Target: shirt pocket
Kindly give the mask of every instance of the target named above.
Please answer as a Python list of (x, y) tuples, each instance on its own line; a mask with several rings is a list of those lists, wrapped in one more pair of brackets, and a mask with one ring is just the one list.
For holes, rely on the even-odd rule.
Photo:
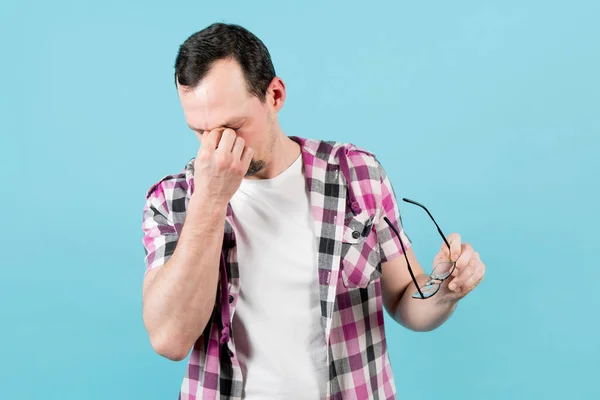
[(342, 253), (340, 273), (344, 286), (348, 288), (365, 288), (373, 281), (381, 277), (381, 270), (380, 255), (377, 234), (374, 224), (374, 215), (370, 215), (366, 210), (362, 210), (359, 214), (346, 219), (343, 230), (342, 243)]

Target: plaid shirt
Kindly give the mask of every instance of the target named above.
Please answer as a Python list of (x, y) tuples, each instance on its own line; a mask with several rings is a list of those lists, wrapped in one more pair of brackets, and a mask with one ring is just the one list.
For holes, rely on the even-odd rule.
[[(381, 263), (402, 254), (400, 243), (382, 217), (387, 216), (401, 234), (405, 247), (410, 247), (410, 241), (403, 231), (398, 207), (391, 184), (383, 168), (374, 155), (351, 144), (292, 137), (301, 146), (305, 174), (315, 225), (315, 235), (318, 245), (318, 273), (322, 322), (326, 336), (329, 376), (326, 399), (396, 399), (396, 390), (387, 350), (382, 302)], [(219, 277), (218, 299), (211, 318), (193, 347), (178, 399), (241, 399), (243, 386), (242, 372), (229, 331), (240, 290), (240, 285), (232, 210), (228, 205)], [(146, 271), (164, 264), (173, 253), (182, 228), (188, 203), (193, 190), (193, 158), (179, 174), (166, 176), (151, 187), (146, 196), (142, 226)]]

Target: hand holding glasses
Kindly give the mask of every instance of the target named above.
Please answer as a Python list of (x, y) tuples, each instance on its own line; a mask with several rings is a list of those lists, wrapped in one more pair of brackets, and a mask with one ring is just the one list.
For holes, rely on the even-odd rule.
[[(384, 220), (392, 229), (399, 239), (410, 274), (417, 290), (412, 296), (412, 298), (423, 299), (429, 298), (436, 294), (439, 290), (443, 281), (450, 277), (456, 267), (456, 263), (450, 260), (446, 261), (438, 262), (435, 266), (430, 276), (430, 278), (424, 285), (420, 286), (417, 281), (411, 268), (402, 239), (399, 232), (393, 225), (388, 218), (384, 216)], [(447, 246), (450, 254), (450, 245), (434, 218), (424, 205), (409, 199), (403, 198), (404, 201), (418, 206), (425, 210), (436, 226), (439, 233)]]

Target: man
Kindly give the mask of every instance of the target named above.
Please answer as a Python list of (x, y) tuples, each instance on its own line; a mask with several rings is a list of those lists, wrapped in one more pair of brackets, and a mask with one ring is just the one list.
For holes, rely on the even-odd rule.
[(448, 266), (433, 280), (423, 272), (404, 233), (390, 180), (375, 155), (349, 144), (285, 136), (276, 116), (285, 103), (286, 87), (275, 73), (268, 50), (258, 38), (240, 26), (218, 23), (190, 36), (181, 47), (175, 63), (175, 80), (186, 121), (201, 143), (200, 149), (179, 174), (165, 176), (148, 190), (143, 219), (146, 273), (143, 285), (143, 317), (154, 351), (172, 360), (183, 360), (191, 353), (179, 397), (183, 399), (394, 399), (396, 390), (388, 356), (383, 320), (383, 306), (397, 322), (414, 331), (429, 331), (441, 325), (452, 313), (457, 303), (482, 280), (485, 268), (477, 253), (456, 234), (446, 237), (434, 264)]

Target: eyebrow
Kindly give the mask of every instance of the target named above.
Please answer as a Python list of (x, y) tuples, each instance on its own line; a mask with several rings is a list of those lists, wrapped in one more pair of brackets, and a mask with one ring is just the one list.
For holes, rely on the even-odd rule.
[[(245, 117), (238, 117), (230, 119), (227, 123), (226, 123), (220, 126), (222, 127), (229, 128), (232, 126), (239, 124), (244, 118)], [(195, 131), (204, 132), (205, 130), (203, 129), (199, 129), (195, 128), (188, 124), (188, 126), (191, 130)]]

